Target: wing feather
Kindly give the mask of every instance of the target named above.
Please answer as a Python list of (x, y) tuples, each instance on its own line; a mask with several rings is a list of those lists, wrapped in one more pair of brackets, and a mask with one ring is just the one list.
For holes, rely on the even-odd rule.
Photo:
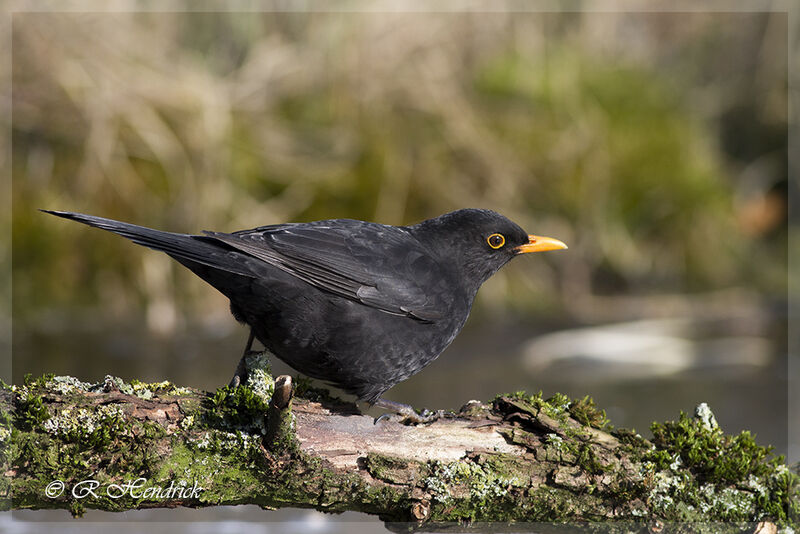
[(316, 287), (392, 314), (408, 316), (427, 322), (433, 322), (447, 314), (449, 299), (428, 295), (421, 280), (416, 279), (421, 275), (427, 277), (438, 270), (436, 262), (417, 240), (401, 228), (349, 220), (337, 220), (312, 223), (274, 225), (235, 233), (203, 232), (207, 236), (218, 240), (229, 246), (279, 268)]

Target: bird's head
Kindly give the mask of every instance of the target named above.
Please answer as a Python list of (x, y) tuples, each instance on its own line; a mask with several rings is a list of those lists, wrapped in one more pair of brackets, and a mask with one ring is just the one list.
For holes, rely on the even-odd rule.
[(563, 242), (553, 238), (530, 235), (518, 225), (507, 218), (491, 210), (477, 209), (461, 209), (420, 223), (409, 228), (419, 239), (432, 248), (434, 253), (443, 261), (455, 266), (465, 280), (477, 291), (478, 287), (511, 259), (521, 254), (568, 248)]

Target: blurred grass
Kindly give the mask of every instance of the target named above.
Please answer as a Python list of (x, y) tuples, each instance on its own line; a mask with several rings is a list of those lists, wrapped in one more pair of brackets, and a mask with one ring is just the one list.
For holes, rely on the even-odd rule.
[(779, 14), (709, 14), (317, 13), (151, 13), (117, 14), (16, 13), (13, 22), (13, 191), (14, 315), (21, 325), (103, 308), (108, 319), (147, 309), (154, 329), (187, 318), (219, 317), (220, 298), (167, 259), (114, 237), (44, 216), (35, 207), (81, 211), (174, 231), (231, 230), (278, 222), (348, 217), (403, 225), (469, 205), (497, 209), (533, 232), (558, 237), (571, 245), (568, 253), (515, 262), (479, 293), (480, 309), (580, 314), (577, 296), (688, 293), (742, 286), (778, 296), (785, 290), (785, 239), (779, 205), (768, 204), (767, 226), (742, 225), (742, 212), (785, 182), (785, 135), (744, 154), (725, 148), (731, 135), (724, 122), (732, 109), (750, 109), (742, 135), (765, 140), (759, 133), (785, 131), (786, 83), (785, 19)]

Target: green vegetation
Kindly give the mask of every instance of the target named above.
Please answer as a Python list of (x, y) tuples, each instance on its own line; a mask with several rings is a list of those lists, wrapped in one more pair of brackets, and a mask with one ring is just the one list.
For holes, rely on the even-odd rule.
[[(2, 391), (0, 419), (11, 432), (0, 434), (5, 471), (15, 473), (0, 484), (0, 496), (14, 488), (14, 507), (66, 507), (79, 516), (86, 505), (112, 511), (144, 506), (151, 497), (142, 493), (115, 498), (101, 492), (89, 503), (66, 494), (43, 501), (41, 495), (48, 483), (60, 479), (67, 488), (90, 477), (105, 488), (141, 478), (154, 487), (202, 488), (189, 502), (199, 505), (255, 503), (265, 507), (308, 506), (327, 511), (354, 509), (380, 514), (383, 520), (404, 521), (421, 515), (434, 522), (593, 520), (611, 517), (658, 519), (664, 521), (708, 521), (747, 522), (770, 520), (789, 527), (798, 513), (798, 475), (789, 471), (782, 457), (772, 457), (769, 447), (758, 446), (748, 432), (729, 437), (715, 425), (712, 411), (702, 404), (694, 419), (682, 414), (678, 421), (653, 424), (653, 443), (623, 429), (605, 432), (610, 426), (591, 398), (573, 399), (559, 393), (548, 399), (522, 392), (497, 397), (491, 406), (492, 417), (505, 421), (498, 430), (511, 442), (524, 447), (528, 452), (471, 451), (455, 461), (423, 461), (374, 453), (365, 455), (363, 466), (372, 478), (338, 470), (298, 446), (265, 443), (263, 421), (269, 405), (249, 387), (222, 388), (209, 395), (160, 383), (131, 385), (113, 377), (92, 385), (73, 378), (48, 375)], [(172, 412), (169, 417), (153, 420), (164, 410)], [(5, 496), (0, 504), (9, 509), (13, 503)], [(110, 396), (98, 404), (98, 394)]]
[(213, 395), (206, 400), (207, 411), (205, 417), (205, 421), (208, 426), (220, 428), (228, 428), (261, 433), (266, 430), (265, 419), (268, 408), (268, 404), (247, 385), (241, 385), (234, 388), (227, 386), (217, 389)]
[(29, 394), (21, 397), (18, 409), (15, 413), (16, 421), (20, 428), (30, 430), (40, 427), (49, 417), (49, 413), (43, 405), (41, 397)]
[(784, 457), (771, 455), (772, 448), (757, 445), (752, 435), (747, 430), (737, 435), (726, 435), (719, 428), (706, 426), (698, 417), (690, 418), (682, 412), (678, 421), (655, 423), (651, 426), (655, 448), (642, 457), (656, 478), (650, 494), (661, 503), (664, 513), (676, 520), (691, 520), (709, 513), (719, 514), (727, 521), (751, 521), (754, 510), (762, 510), (763, 516), (782, 522), (800, 515), (800, 477), (787, 468)]
[(583, 425), (594, 427), (600, 429), (609, 429), (611, 425), (604, 410), (597, 408), (592, 398), (588, 395), (580, 399), (576, 399), (571, 402), (569, 409), (570, 415)]
[(704, 480), (715, 483), (734, 483), (750, 476), (762, 476), (774, 470), (776, 466), (785, 463), (783, 456), (771, 457), (772, 447), (762, 447), (757, 445), (752, 435), (747, 430), (736, 436), (725, 435), (719, 428), (708, 429), (695, 418), (690, 418), (681, 411), (679, 422), (653, 423), (651, 429), (654, 435), (653, 442), (660, 449), (649, 458), (661, 469), (665, 469), (678, 458), (685, 467), (691, 470)]
[[(91, 390), (101, 391), (107, 382), (93, 385), (79, 382), (73, 378), (45, 375), (34, 380), (27, 377), (23, 386), (12, 388), (15, 398), (14, 423), (9, 440), (4, 440), (5, 459), (14, 470), (14, 477), (22, 477), (27, 483), (15, 486), (14, 498), (32, 492), (41, 494), (44, 489), (38, 481), (47, 483), (58, 480), (71, 484), (90, 478), (105, 484), (116, 483), (120, 474), (135, 478), (150, 476), (158, 461), (158, 455), (151, 442), (167, 434), (156, 422), (131, 420), (117, 404), (94, 404), (80, 394)], [(55, 393), (71, 400), (82, 399), (78, 404), (68, 409), (53, 409), (52, 397)], [(125, 509), (126, 505), (106, 496), (97, 505), (110, 510)], [(72, 499), (70, 508), (74, 515), (82, 515), (84, 508), (80, 500)], [(73, 385), (65, 388), (65, 384), (84, 384), (80, 390)]]
[[(786, 526), (800, 515), (800, 477), (788, 469), (783, 456), (773, 456), (771, 447), (759, 446), (747, 430), (737, 435), (726, 435), (716, 424), (709, 408), (702, 404), (694, 418), (681, 413), (679, 421), (652, 424), (653, 439), (650, 443), (634, 432), (624, 429), (614, 429), (611, 434), (619, 439), (630, 460), (638, 465), (635, 473), (627, 472), (616, 457), (606, 455), (601, 448), (593, 447), (595, 440), (592, 434), (567, 424), (566, 413), (585, 427), (611, 428), (603, 413), (595, 407), (591, 398), (573, 399), (559, 393), (545, 400), (540, 393), (533, 395), (517, 392), (494, 400), (495, 409), (502, 410), (510, 402), (514, 409), (531, 415), (538, 424), (502, 432), (511, 442), (536, 448), (542, 439), (530, 432), (542, 424), (552, 432), (545, 436), (545, 458), (580, 467), (581, 471), (595, 476), (615, 472), (615, 480), (602, 488), (587, 480), (583, 486), (585, 490), (611, 494), (620, 504), (640, 501), (666, 521), (707, 521), (712, 517), (719, 521), (744, 522), (771, 520)], [(636, 516), (641, 509), (633, 507), (630, 514)], [(553, 421), (558, 421), (558, 427), (551, 427)]]
[(481, 464), (470, 460), (446, 463), (436, 461), (430, 463), (430, 475), (423, 480), (424, 487), (432, 494), (434, 514), (439, 515), (447, 514), (444, 519), (460, 521), (493, 520), (508, 517), (517, 505), (514, 498), (505, 499), (512, 487), (523, 488), (527, 486), (523, 477), (511, 473), (507, 476), (496, 470), (498, 464), (502, 465), (502, 460), (498, 459), (491, 467), (484, 468)]
[(556, 393), (551, 397), (544, 400), (541, 390), (535, 394), (529, 394), (524, 391), (518, 391), (507, 395), (498, 395), (493, 402), (504, 397), (521, 401), (536, 410), (543, 410), (550, 416), (563, 422), (567, 416), (571, 416), (581, 424), (599, 429), (608, 429), (610, 425), (604, 410), (597, 408), (592, 398), (588, 395), (580, 399), (573, 399), (561, 393)]

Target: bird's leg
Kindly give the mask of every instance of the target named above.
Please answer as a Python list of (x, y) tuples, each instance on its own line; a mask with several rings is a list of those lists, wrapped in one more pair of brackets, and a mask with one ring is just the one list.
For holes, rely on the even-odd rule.
[(229, 384), (232, 389), (247, 381), (247, 368), (246, 357), (253, 354), (252, 348), (254, 337), (254, 333), (251, 327), (247, 344), (233, 376)]
[[(445, 410), (439, 410), (432, 412), (424, 408), (421, 413), (417, 413), (410, 405), (388, 400), (383, 398), (378, 398), (372, 405), (397, 413), (402, 416), (401, 422), (407, 422), (415, 424), (420, 424), (431, 423), (444, 416), (445, 416)], [(384, 414), (374, 420), (375, 424), (384, 419), (387, 419), (391, 416), (388, 414)]]

